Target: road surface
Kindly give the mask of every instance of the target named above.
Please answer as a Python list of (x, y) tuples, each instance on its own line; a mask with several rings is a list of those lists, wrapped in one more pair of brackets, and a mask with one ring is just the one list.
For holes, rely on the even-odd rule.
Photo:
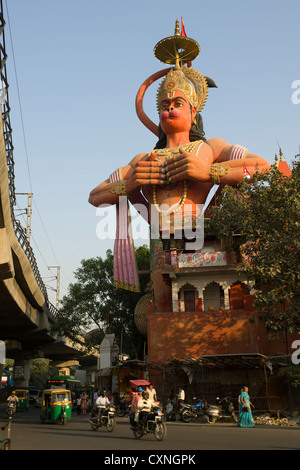
[[(211, 450), (300, 450), (300, 426), (294, 427), (257, 426), (249, 429), (241, 429), (232, 423), (217, 423), (212, 425), (200, 423), (167, 422), (167, 436), (163, 442), (156, 441), (153, 434), (148, 434), (140, 440), (135, 440), (128, 422), (128, 418), (117, 418), (115, 430), (109, 434), (104, 427), (97, 431), (92, 431), (88, 420), (89, 416), (78, 415), (74, 411), (70, 421), (65, 425), (47, 422), (41, 424), (39, 418), (40, 410), (31, 405), (28, 412), (17, 412), (13, 417), (11, 429), (11, 438), (12, 450), (50, 451), (69, 450), (87, 450), (102, 451), (104, 459), (107, 456), (113, 459), (112, 454), (116, 451), (118, 456), (122, 455), (122, 451), (131, 452), (134, 456), (136, 451), (155, 451), (155, 455), (160, 452), (173, 451), (182, 451), (187, 455), (193, 455), (194, 451)], [(0, 421), (1, 425), (8, 420), (2, 408), (0, 412)], [(3, 433), (2, 438), (6, 438), (7, 430)]]

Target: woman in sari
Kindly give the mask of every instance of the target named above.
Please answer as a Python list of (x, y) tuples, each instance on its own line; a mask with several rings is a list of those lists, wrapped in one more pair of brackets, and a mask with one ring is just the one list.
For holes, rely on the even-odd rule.
[(83, 415), (86, 415), (87, 409), (87, 402), (88, 396), (84, 391), (81, 399), (81, 408)]
[(240, 427), (248, 428), (250, 427), (254, 427), (254, 423), (251, 410), (251, 406), (254, 408), (253, 404), (250, 402), (250, 398), (248, 393), (248, 389), (247, 387), (243, 387), (240, 397), (239, 412), (239, 419), (237, 425)]

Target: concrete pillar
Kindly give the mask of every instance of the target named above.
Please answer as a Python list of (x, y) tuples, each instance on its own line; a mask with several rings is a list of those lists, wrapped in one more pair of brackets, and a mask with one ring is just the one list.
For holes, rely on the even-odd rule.
[(173, 312), (177, 312), (179, 311), (178, 300), (178, 285), (177, 281), (173, 280), (172, 281), (172, 310)]
[(30, 374), (30, 365), (29, 361), (20, 363), (16, 362), (14, 366), (14, 386), (17, 387), (27, 387), (29, 386)]
[(224, 306), (225, 310), (230, 310), (230, 302), (229, 293), (229, 289), (230, 288), (226, 287), (224, 289)]

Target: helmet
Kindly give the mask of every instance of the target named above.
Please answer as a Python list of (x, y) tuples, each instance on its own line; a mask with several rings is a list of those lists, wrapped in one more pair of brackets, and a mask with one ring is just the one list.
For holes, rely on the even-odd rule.
[(105, 396), (106, 392), (106, 390), (105, 389), (101, 389), (100, 394), (100, 395)]
[(144, 398), (148, 398), (149, 396), (149, 395), (148, 391), (143, 391), (143, 395), (142, 393), (143, 397)]
[(143, 391), (143, 388), (140, 386), (137, 387), (137, 392), (139, 392)]

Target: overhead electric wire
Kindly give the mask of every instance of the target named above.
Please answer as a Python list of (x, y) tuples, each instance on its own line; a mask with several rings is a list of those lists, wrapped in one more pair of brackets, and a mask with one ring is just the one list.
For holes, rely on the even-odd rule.
[[(18, 100), (19, 104), (22, 130), (24, 143), (25, 152), (27, 167), (29, 183), (31, 193), (33, 193), (33, 188), (32, 184), (30, 168), (28, 155), (26, 138), (25, 133), (25, 129), (22, 109), (18, 78), (17, 70), (14, 51), (10, 22), (7, 0), (5, 0), (7, 15), (9, 34), (11, 44), (12, 56), (14, 68), (16, 84)], [(55, 259), (58, 265), (60, 264), (57, 258), (48, 234), (39, 211), (36, 202), (33, 197), (33, 202), (39, 218), (42, 226)], [(34, 238), (31, 233), (31, 236), (43, 260), (48, 268), (49, 270), (49, 265), (44, 258)], [(63, 270), (61, 268), (61, 271), (68, 281), (70, 282)], [(64, 288), (67, 292), (67, 288), (61, 283)]]

